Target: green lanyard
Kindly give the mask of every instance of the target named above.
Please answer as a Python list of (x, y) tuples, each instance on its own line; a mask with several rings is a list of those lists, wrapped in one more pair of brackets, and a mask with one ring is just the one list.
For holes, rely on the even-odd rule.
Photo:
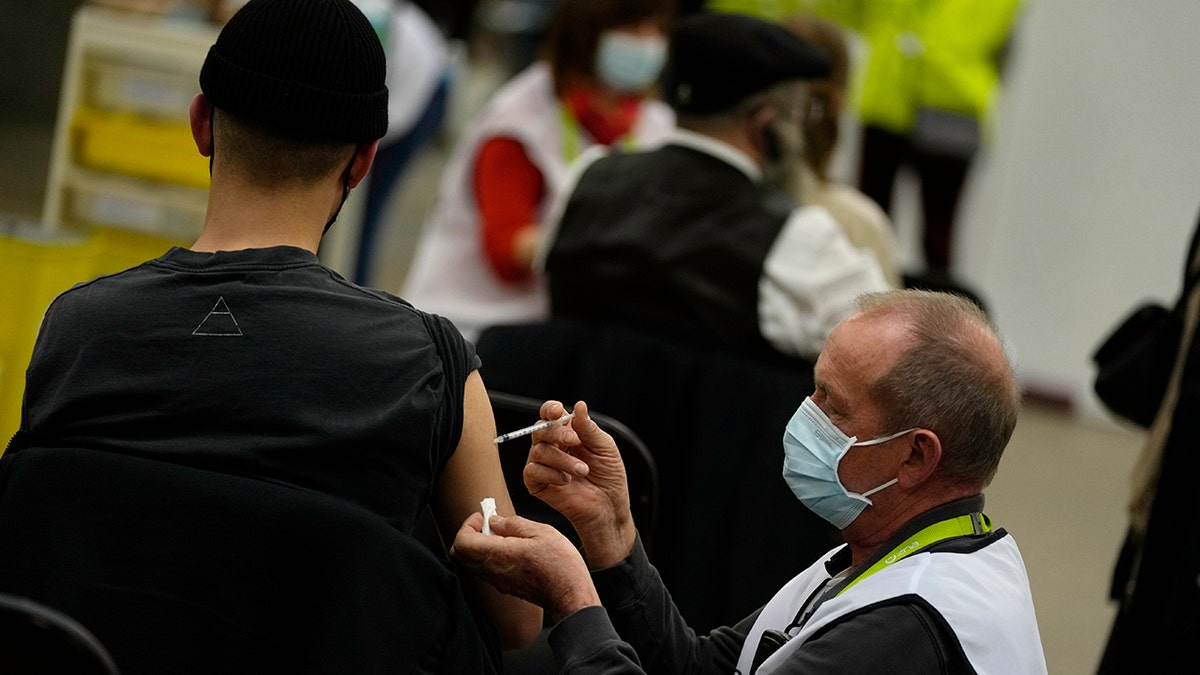
[(990, 519), (982, 513), (977, 512), (938, 522), (922, 529), (871, 566), (838, 593), (839, 596), (867, 577), (911, 555), (936, 543), (959, 536), (976, 535), (990, 532), (992, 528)]
[[(565, 104), (560, 103), (559, 107), (561, 126), (561, 137), (564, 159), (569, 166), (582, 153), (581, 144), (581, 139), (583, 132), (578, 123)], [(637, 143), (630, 133), (620, 139), (621, 147), (627, 152), (637, 150)]]

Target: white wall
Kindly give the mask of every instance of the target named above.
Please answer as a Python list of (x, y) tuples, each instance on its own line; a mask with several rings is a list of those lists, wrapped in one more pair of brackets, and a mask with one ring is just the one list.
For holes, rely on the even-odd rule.
[[(1122, 0), (1027, 0), (995, 118), (995, 143), (975, 166), (960, 213), (956, 271), (982, 292), (1011, 347), (1019, 375), (1028, 386), (1070, 398), (1084, 417), (1106, 418), (1091, 391), (1093, 372), (1089, 354), (1108, 330), (1142, 299), (1173, 300), (1180, 284), (1184, 253), (1200, 209), (1200, 43), (1200, 2), (1189, 0), (1126, 2)], [(907, 260), (913, 259), (916, 239), (902, 209), (897, 219)]]

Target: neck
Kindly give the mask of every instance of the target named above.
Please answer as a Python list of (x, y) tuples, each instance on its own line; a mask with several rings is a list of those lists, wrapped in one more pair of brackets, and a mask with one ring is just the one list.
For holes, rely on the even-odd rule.
[(326, 224), (341, 202), (343, 188), (341, 180), (332, 177), (314, 186), (300, 186), (266, 190), (246, 181), (231, 180), (214, 171), (203, 231), (191, 248), (196, 251), (209, 252), (280, 246), (293, 246), (317, 252)]
[[(973, 488), (941, 486), (917, 493), (904, 492), (884, 498), (885, 490), (872, 497), (874, 505), (868, 508), (841, 533), (850, 549), (852, 557), (852, 567), (858, 567), (868, 560), (887, 542), (897, 535), (910, 521), (932, 509), (947, 503), (979, 494), (979, 489)], [(889, 489), (898, 489), (899, 485)]]

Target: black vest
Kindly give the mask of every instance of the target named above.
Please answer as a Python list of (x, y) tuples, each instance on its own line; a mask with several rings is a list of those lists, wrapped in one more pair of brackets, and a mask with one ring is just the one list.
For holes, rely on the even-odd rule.
[(735, 167), (715, 157), (685, 147), (670, 145), (651, 152), (608, 156), (592, 164), (581, 177), (563, 212), (560, 228), (546, 260), (552, 315), (624, 323), (742, 351), (777, 354), (760, 334), (758, 314), (759, 284), (766, 256), (795, 205), (781, 193), (757, 184)]

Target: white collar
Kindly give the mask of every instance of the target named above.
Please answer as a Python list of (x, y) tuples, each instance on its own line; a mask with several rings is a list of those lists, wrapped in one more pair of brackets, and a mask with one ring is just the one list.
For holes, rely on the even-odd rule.
[(740, 170), (756, 183), (762, 182), (763, 178), (762, 170), (749, 155), (729, 144), (709, 136), (683, 129), (677, 128), (671, 134), (668, 143), (689, 148), (717, 158)]

